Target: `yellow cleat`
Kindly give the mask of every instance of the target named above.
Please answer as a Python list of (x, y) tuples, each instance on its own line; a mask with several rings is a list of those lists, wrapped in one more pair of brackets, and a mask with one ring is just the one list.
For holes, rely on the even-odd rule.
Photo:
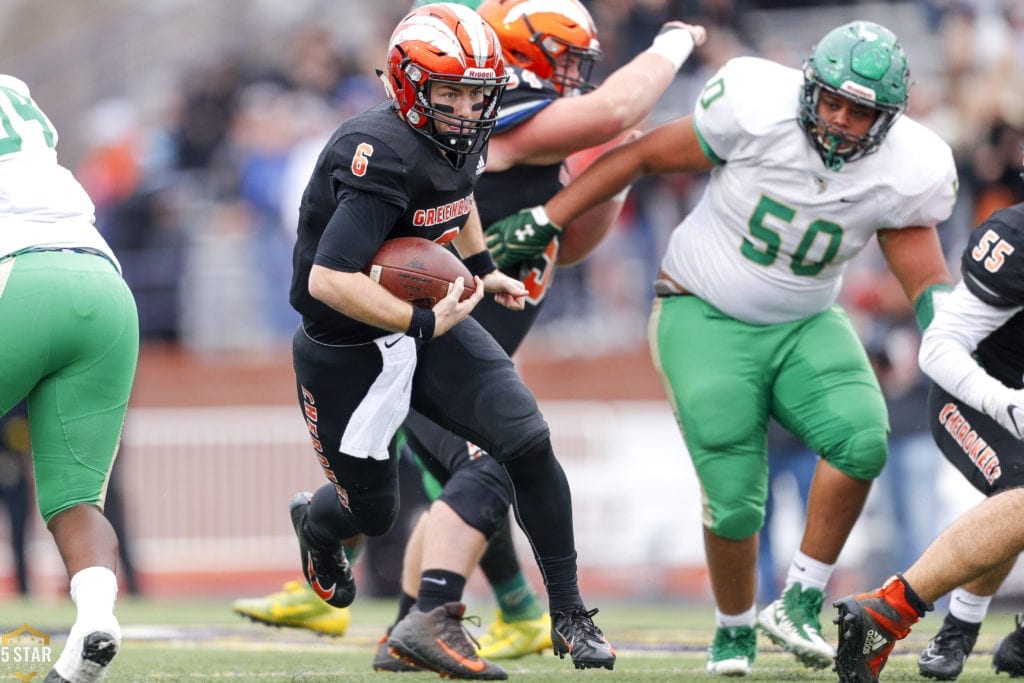
[(478, 655), (483, 658), (492, 659), (512, 659), (552, 649), (551, 630), (551, 616), (546, 613), (537, 619), (505, 622), (499, 609), (496, 619), (479, 639)]
[(283, 590), (262, 598), (241, 599), (234, 601), (232, 607), (233, 611), (254, 621), (277, 627), (305, 628), (324, 635), (343, 636), (350, 620), (349, 608), (336, 608), (323, 601), (315, 593), (305, 582), (289, 581), (284, 586)]

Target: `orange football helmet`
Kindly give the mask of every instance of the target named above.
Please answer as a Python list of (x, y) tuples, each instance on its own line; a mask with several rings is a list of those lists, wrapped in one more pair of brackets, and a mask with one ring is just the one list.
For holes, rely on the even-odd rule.
[[(417, 8), (404, 17), (396, 27), (389, 42), (386, 72), (381, 74), (387, 94), (397, 112), (414, 131), (429, 137), (444, 150), (455, 154), (459, 160), (482, 149), (494, 127), (501, 95), (508, 80), (497, 36), (488, 24), (472, 9), (452, 3), (437, 3)], [(462, 117), (453, 113), (449, 107), (431, 104), (430, 85), (437, 82), (477, 85), (483, 89), (483, 102), (474, 106), (474, 113), (480, 116)], [(438, 120), (445, 124), (443, 133), (435, 124)]]
[(595, 25), (589, 11), (577, 0), (484, 0), (476, 11), (492, 26), (498, 36), (507, 62), (531, 71), (541, 78), (550, 81), (563, 95), (573, 91), (585, 92), (596, 87), (590, 80), (594, 65), (602, 56)]

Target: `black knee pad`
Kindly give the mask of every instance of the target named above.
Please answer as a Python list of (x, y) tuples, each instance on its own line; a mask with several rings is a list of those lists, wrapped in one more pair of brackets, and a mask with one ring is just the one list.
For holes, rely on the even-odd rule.
[(502, 467), (492, 458), (486, 455), (482, 455), (457, 469), (446, 483), (439, 499), (443, 501), (453, 509), (462, 520), (489, 538), (500, 528), (503, 519), (507, 517), (512, 498), (512, 487), (507, 475)]
[(363, 534), (372, 537), (383, 535), (390, 531), (397, 518), (399, 507), (399, 499), (397, 490), (370, 494), (350, 494), (349, 501), (351, 509)]
[(351, 524), (367, 536), (381, 536), (389, 531), (397, 518), (399, 509), (399, 485), (396, 460), (381, 461), (349, 458), (344, 471), (354, 483), (344, 488), (344, 498), (341, 506), (347, 514)]

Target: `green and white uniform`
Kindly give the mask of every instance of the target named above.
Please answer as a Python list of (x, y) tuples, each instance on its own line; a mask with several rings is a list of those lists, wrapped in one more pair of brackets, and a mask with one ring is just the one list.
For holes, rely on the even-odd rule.
[(767, 489), (766, 426), (771, 414), (841, 471), (860, 479), (875, 478), (885, 464), (888, 426), (884, 400), (864, 352), (844, 312), (835, 304), (847, 261), (861, 251), (878, 229), (936, 225), (950, 215), (956, 194), (956, 174), (951, 151), (939, 137), (906, 117), (899, 118), (876, 152), (846, 164), (840, 172), (827, 169), (798, 122), (803, 77), (799, 71), (757, 58), (737, 58), (727, 63), (707, 84), (695, 108), (694, 127), (706, 155), (716, 163), (701, 201), (672, 234), (661, 270), (696, 296), (657, 298), (651, 315), (651, 346), (705, 492), (705, 523), (725, 538), (746, 538), (760, 529)]
[(0, 411), (5, 412), (27, 396), (38, 505), (47, 523), (57, 513), (79, 502), (103, 505), (107, 481), (116, 454), (137, 362), (139, 340), (138, 317), (134, 300), (121, 275), (119, 262), (94, 225), (94, 206), (79, 182), (56, 161), (57, 131), (31, 98), (26, 84), (12, 76), (0, 75)]

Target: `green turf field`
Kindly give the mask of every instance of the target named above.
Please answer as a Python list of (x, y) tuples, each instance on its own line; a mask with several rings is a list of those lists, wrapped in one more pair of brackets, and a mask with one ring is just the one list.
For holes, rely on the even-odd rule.
[[(106, 680), (115, 683), (133, 681), (257, 681), (261, 682), (380, 681), (397, 674), (373, 673), (370, 666), (378, 640), (392, 617), (395, 607), (392, 601), (357, 600), (352, 609), (352, 621), (344, 638), (324, 638), (303, 630), (271, 628), (247, 621), (231, 613), (229, 599), (159, 601), (126, 599), (119, 602), (118, 612), (126, 638)], [(598, 622), (618, 649), (619, 658), (613, 673), (603, 670), (575, 671), (569, 662), (548, 654), (502, 663), (512, 678), (527, 681), (564, 681), (568, 675), (576, 679), (640, 682), (704, 680), (704, 651), (711, 637), (712, 613), (710, 607), (666, 604), (602, 604)], [(0, 632), (7, 633), (25, 623), (53, 637), (55, 659), (74, 613), (69, 602), (0, 600)], [(751, 681), (835, 681), (831, 671), (810, 671), (763, 639)], [(998, 681), (989, 665), (996, 640), (1013, 628), (1013, 614), (999, 611), (989, 616), (974, 654), (959, 681)], [(881, 679), (891, 681), (924, 681), (916, 672), (916, 655), (938, 626), (942, 615), (930, 615), (896, 651)], [(33, 666), (0, 661), (0, 681), (16, 681), (15, 671), (30, 672)], [(478, 613), (486, 622), (494, 611), (489, 604), (472, 605), (466, 614)], [(437, 675), (425, 674), (400, 674), (402, 680), (437, 680)], [(834, 626), (829, 624), (825, 632), (835, 638)], [(823, 621), (832, 619), (829, 607)]]

